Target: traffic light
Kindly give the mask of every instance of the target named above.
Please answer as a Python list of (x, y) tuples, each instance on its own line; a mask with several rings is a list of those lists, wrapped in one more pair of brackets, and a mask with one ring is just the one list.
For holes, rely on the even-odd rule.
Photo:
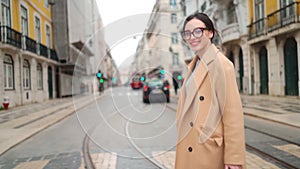
[(97, 74), (97, 77), (100, 78), (102, 77), (102, 72), (99, 70)]
[(102, 84), (103, 82), (104, 84), (104, 82), (103, 78), (100, 78), (99, 82)]
[(143, 76), (141, 76), (140, 79), (141, 81), (145, 81), (145, 77)]
[(182, 76), (180, 75), (178, 75), (177, 78), (178, 80), (182, 80)]
[(159, 72), (163, 75), (165, 74), (165, 70), (163, 69)]

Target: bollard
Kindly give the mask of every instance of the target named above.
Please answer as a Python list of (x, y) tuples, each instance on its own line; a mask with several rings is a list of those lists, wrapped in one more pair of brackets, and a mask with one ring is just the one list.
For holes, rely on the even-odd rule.
[(3, 102), (3, 106), (5, 110), (7, 110), (9, 106), (9, 98), (6, 96), (5, 95)]

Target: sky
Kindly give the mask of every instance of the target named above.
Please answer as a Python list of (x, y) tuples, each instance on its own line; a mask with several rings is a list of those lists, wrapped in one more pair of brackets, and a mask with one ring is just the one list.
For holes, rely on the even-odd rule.
[[(121, 20), (127, 19), (129, 23), (130, 22), (134, 23), (135, 17), (130, 17), (141, 14), (151, 13), (156, 0), (97, 0), (98, 6), (103, 23), (105, 27), (112, 27), (119, 24)], [(142, 35), (138, 35), (136, 36), (130, 36), (126, 38), (119, 39), (118, 43), (113, 43), (113, 45), (109, 44), (111, 48), (111, 54), (115, 61), (118, 66), (125, 64), (129, 64), (129, 57), (133, 55), (136, 51), (137, 45)], [(108, 37), (109, 33), (106, 32), (112, 29), (107, 30), (105, 29), (105, 37), (106, 41), (112, 40)], [(139, 22), (139, 24), (144, 24), (146, 29), (146, 21), (144, 22)], [(129, 19), (132, 18), (132, 20)]]

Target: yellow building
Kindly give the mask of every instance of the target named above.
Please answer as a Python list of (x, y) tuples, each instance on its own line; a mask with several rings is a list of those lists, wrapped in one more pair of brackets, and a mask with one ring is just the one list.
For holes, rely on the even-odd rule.
[(281, 96), (290, 95), (299, 96), (300, 82), (300, 71), (299, 67), (300, 59), (299, 57), (300, 53), (300, 0), (249, 0), (249, 20), (250, 24), (248, 25), (249, 31), (249, 35), (248, 39), (251, 67), (251, 82), (253, 89), (253, 94), (258, 94), (277, 95)]
[(0, 100), (3, 100), (3, 97), (9, 97), (11, 106), (22, 105), (28, 103), (40, 102), (56, 97), (55, 80), (55, 67), (57, 64), (57, 56), (55, 51), (53, 50), (51, 5), (50, 0), (1, 0), (1, 5), (0, 9), (1, 16), (0, 61), (0, 70), (4, 70), (0, 75)]

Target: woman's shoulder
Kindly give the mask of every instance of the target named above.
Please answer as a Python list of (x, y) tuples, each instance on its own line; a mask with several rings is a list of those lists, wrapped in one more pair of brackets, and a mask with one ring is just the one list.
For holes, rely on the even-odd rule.
[(220, 51), (218, 53), (218, 58), (225, 69), (234, 69), (234, 66), (232, 62)]

